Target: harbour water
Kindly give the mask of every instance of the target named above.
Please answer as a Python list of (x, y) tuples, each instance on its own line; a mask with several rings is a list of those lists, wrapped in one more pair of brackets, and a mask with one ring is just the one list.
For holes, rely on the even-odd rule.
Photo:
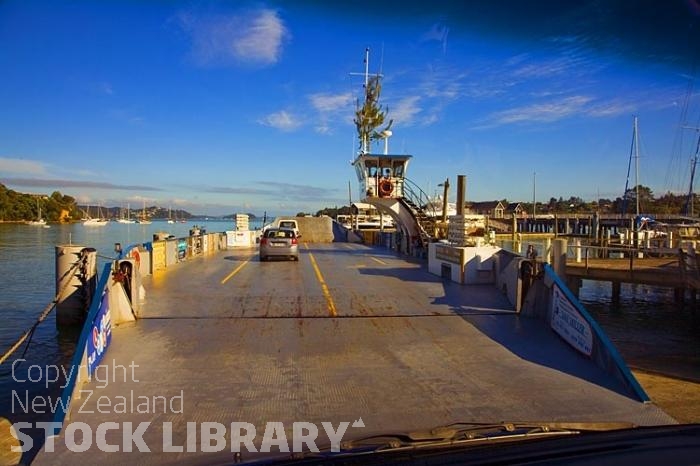
[[(125, 245), (150, 241), (155, 232), (163, 231), (178, 237), (187, 235), (195, 222), (170, 224), (163, 221), (155, 221), (150, 225), (110, 223), (102, 227), (86, 227), (81, 224), (67, 225), (53, 225), (47, 229), (26, 225), (0, 224), (0, 327), (0, 351), (4, 351), (26, 330), (31, 327), (43, 309), (53, 298), (55, 293), (54, 258), (54, 245), (71, 243), (95, 247), (103, 262), (114, 256), (114, 243), (119, 242)], [(581, 291), (581, 300), (606, 331), (631, 366), (645, 370), (696, 380), (700, 379), (700, 312), (690, 304), (682, 308), (673, 303), (673, 291), (643, 286), (622, 285), (621, 306), (612, 306), (610, 284), (585, 281)], [(30, 342), (15, 355), (27, 360), (21, 364), (28, 366), (36, 365), (36, 375), (45, 367), (65, 365), (69, 363), (77, 336), (77, 330), (57, 329), (53, 312), (47, 321), (39, 325)], [(14, 420), (18, 420), (17, 401), (12, 399), (13, 390), (25, 397), (26, 390), (30, 400), (34, 390), (39, 391), (43, 384), (13, 380), (12, 366), (7, 363), (0, 367), (0, 417), (15, 414)], [(233, 230), (232, 221), (196, 221), (209, 232)], [(260, 225), (253, 221), (252, 228)], [(27, 374), (26, 366), (21, 373)]]
[[(82, 245), (96, 248), (98, 253), (98, 274), (106, 261), (114, 256), (114, 244), (119, 241), (123, 246), (151, 241), (155, 232), (165, 232), (178, 237), (187, 236), (195, 223), (210, 232), (224, 231), (234, 229), (233, 221), (194, 220), (188, 223), (169, 224), (165, 221), (154, 221), (150, 224), (122, 224), (113, 222), (97, 227), (87, 227), (81, 224), (52, 225), (48, 228), (19, 224), (0, 224), (0, 354), (5, 352), (20, 336), (34, 324), (42, 311), (55, 296), (55, 246), (59, 244), (71, 244)], [(43, 382), (26, 381), (28, 368), (32, 365), (32, 378), (46, 377), (48, 368), (69, 365), (80, 329), (57, 328), (53, 311), (47, 320), (37, 327), (28, 344), (24, 344), (9, 361), (0, 366), (0, 415), (15, 420), (33, 421), (32, 416), (23, 415), (17, 395), (24, 401), (42, 393)], [(13, 373), (11, 362), (18, 357), (27, 360), (20, 365), (23, 378), (15, 377), (19, 370)], [(261, 221), (251, 221), (251, 228), (260, 227)], [(60, 384), (48, 384), (56, 389)]]

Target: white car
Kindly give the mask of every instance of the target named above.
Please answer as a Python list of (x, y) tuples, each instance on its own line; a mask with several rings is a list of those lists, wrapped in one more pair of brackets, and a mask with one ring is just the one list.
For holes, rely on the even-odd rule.
[(299, 230), (297, 220), (280, 220), (278, 226), (278, 228), (283, 229), (289, 229), (294, 231), (295, 233), (296, 238), (302, 237)]

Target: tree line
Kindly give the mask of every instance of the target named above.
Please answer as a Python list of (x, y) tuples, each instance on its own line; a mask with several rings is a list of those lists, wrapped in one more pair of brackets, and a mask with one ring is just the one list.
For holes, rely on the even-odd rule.
[[(627, 189), (627, 194), (613, 199), (602, 198), (595, 201), (586, 201), (576, 196), (571, 196), (566, 199), (562, 197), (557, 198), (551, 197), (548, 202), (536, 202), (536, 214), (564, 214), (568, 213), (575, 214), (589, 214), (595, 212), (607, 214), (635, 214), (636, 208), (637, 187)], [(657, 197), (649, 187), (639, 185), (640, 214), (685, 215), (689, 200), (687, 195), (679, 195), (668, 192)], [(315, 216), (327, 215), (334, 218), (339, 214), (351, 214), (350, 206), (336, 207), (327, 207), (316, 212)], [(533, 210), (533, 202), (521, 202), (520, 204), (526, 213), (531, 214)], [(700, 211), (700, 203), (698, 198), (694, 195), (695, 207), (695, 212)], [(503, 206), (508, 206), (510, 201), (506, 199), (499, 200)], [(307, 216), (311, 213), (299, 212), (296, 216)]]
[[(586, 201), (573, 195), (567, 199), (551, 197), (548, 202), (536, 202), (536, 213), (589, 213), (596, 212), (612, 214), (636, 214), (637, 194), (637, 186), (627, 190), (626, 194), (615, 199), (602, 198), (596, 201)], [(679, 195), (668, 192), (657, 197), (649, 187), (638, 185), (640, 214), (685, 215), (689, 200), (687, 195)], [(534, 205), (530, 203), (520, 203), (527, 213), (531, 213)], [(697, 196), (693, 198), (697, 206), (696, 211), (700, 209), (700, 205), (697, 201)]]
[(73, 197), (68, 195), (64, 195), (55, 190), (51, 195), (22, 193), (9, 189), (0, 183), (0, 221), (25, 221), (37, 219), (39, 214), (39, 207), (41, 210), (41, 217), (51, 222), (79, 220), (82, 216), (81, 210), (79, 210)]
[[(0, 182), (0, 221), (24, 221), (33, 220), (38, 217), (38, 207), (41, 208), (42, 217), (50, 222), (67, 221), (78, 221), (84, 217), (84, 207), (78, 206), (72, 196), (62, 194), (56, 190), (50, 195), (22, 193), (9, 189)], [(624, 213), (633, 214), (636, 210), (637, 187), (628, 189), (626, 196), (621, 196), (614, 199), (600, 199), (596, 201), (586, 201), (576, 196), (552, 198), (547, 202), (536, 202), (536, 213), (590, 213), (594, 212), (619, 214)], [(649, 187), (640, 185), (638, 190), (639, 194), (640, 214), (684, 215), (688, 206), (688, 196), (674, 194), (669, 192), (657, 197)], [(335, 207), (327, 207), (317, 211), (315, 216), (327, 215), (333, 218), (340, 214), (351, 214), (350, 206)], [(146, 214), (151, 218), (167, 218), (170, 214), (165, 208), (149, 207)], [(178, 218), (190, 218), (191, 213), (177, 209), (174, 213)], [(531, 213), (533, 209), (532, 202), (520, 204), (526, 212)], [(119, 208), (104, 209), (107, 216), (116, 216)], [(700, 210), (700, 203), (695, 195), (696, 210)], [(508, 199), (502, 199), (502, 205), (508, 205)], [(296, 215), (304, 216), (312, 214), (300, 212)]]

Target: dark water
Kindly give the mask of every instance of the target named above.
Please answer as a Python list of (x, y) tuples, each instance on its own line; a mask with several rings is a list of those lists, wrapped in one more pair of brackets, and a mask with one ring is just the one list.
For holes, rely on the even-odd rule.
[(613, 306), (611, 298), (611, 283), (584, 281), (580, 293), (581, 301), (606, 332), (631, 367), (693, 380), (700, 381), (700, 306), (686, 297), (685, 305), (675, 304), (673, 290), (642, 285), (621, 284), (621, 301), (619, 306)]

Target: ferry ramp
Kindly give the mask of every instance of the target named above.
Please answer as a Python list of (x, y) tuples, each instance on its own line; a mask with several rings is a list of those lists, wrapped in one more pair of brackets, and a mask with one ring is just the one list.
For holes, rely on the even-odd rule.
[[(202, 453), (199, 437), (194, 452), (163, 452), (163, 428), (172, 422), (172, 445), (187, 445), (187, 423), (210, 423), (248, 422), (256, 427), (255, 444), (259, 446), (268, 420), (284, 423), (290, 443), (293, 423), (349, 422), (361, 419), (365, 427), (349, 427), (343, 440), (379, 433), (400, 433), (458, 422), (547, 421), (602, 422), (628, 422), (638, 425), (667, 424), (675, 421), (654, 405), (630, 399), (619, 384), (534, 319), (516, 315), (505, 297), (490, 286), (462, 286), (429, 274), (423, 264), (396, 257), (386, 250), (346, 243), (301, 245), (300, 261), (259, 262), (255, 250), (224, 251), (208, 258), (198, 258), (145, 279), (147, 295), (141, 320), (113, 329), (113, 342), (103, 362), (107, 375), (84, 386), (93, 393), (88, 399), (76, 400), (69, 423), (86, 423), (94, 434), (101, 423), (150, 422), (142, 437), (151, 452), (103, 453), (94, 442), (86, 452), (76, 453), (66, 447), (67, 424), (54, 442), (54, 452), (41, 451), (35, 464), (74, 464), (78, 462), (122, 464), (206, 463), (223, 460), (233, 461), (230, 430), (225, 431), (226, 448), (220, 453)], [(166, 408), (154, 401), (146, 412), (135, 412), (140, 397), (182, 401)], [(122, 449), (123, 428), (106, 431), (105, 441)], [(125, 397), (127, 413), (114, 412), (120, 397)], [(243, 461), (259, 458), (243, 451)]]

